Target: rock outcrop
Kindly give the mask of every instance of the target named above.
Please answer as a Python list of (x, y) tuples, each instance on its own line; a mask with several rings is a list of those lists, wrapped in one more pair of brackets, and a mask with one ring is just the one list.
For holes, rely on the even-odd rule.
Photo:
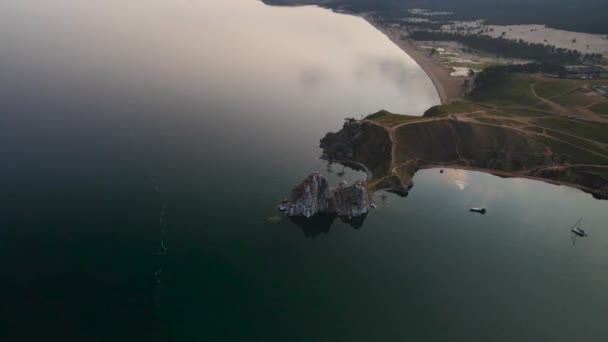
[(390, 172), (391, 154), (392, 143), (387, 131), (382, 127), (365, 121), (359, 122), (348, 119), (340, 131), (333, 133), (329, 133), (321, 140), (320, 145), (323, 151), (322, 158), (327, 160), (344, 164), (356, 170), (358, 166), (364, 165), (368, 173), (369, 181), (377, 176), (383, 177), (386, 173)]
[(357, 217), (367, 213), (371, 205), (370, 202), (370, 197), (365, 183), (361, 181), (357, 181), (352, 186), (342, 186), (333, 191), (335, 210), (339, 216), (350, 217)]
[(288, 216), (301, 216), (309, 218), (317, 214), (333, 214), (345, 217), (357, 217), (368, 213), (371, 205), (369, 193), (365, 182), (359, 181), (350, 186), (342, 185), (336, 189), (332, 189), (329, 185), (328, 181), (320, 174), (316, 172), (311, 174), (301, 183), (295, 186), (289, 199), (284, 200), (278, 208)]

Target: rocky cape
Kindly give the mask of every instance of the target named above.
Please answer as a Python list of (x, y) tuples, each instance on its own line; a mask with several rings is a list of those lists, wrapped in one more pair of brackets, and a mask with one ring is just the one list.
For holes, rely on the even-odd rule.
[(370, 191), (385, 190), (405, 196), (413, 185), (413, 176), (419, 169), (449, 167), (487, 172), (503, 177), (522, 177), (575, 187), (587, 192), (599, 199), (608, 199), (608, 163), (592, 155), (593, 163), (581, 159), (583, 153), (560, 141), (549, 139), (545, 136), (513, 127), (487, 124), (452, 115), (448, 117), (411, 117), (403, 124), (389, 126), (370, 120), (347, 120), (342, 129), (335, 133), (329, 133), (320, 141), (324, 159), (348, 165), (363, 165), (371, 175), (367, 185)]
[(290, 198), (286, 199), (279, 205), (279, 209), (288, 216), (293, 217), (299, 216), (309, 218), (318, 214), (333, 214), (338, 216), (352, 218), (361, 216), (367, 214), (369, 210), (373, 205), (370, 196), (366, 182), (358, 181), (349, 186), (342, 182), (337, 189), (331, 188), (327, 179), (317, 172), (311, 174), (304, 180), (293, 188)]

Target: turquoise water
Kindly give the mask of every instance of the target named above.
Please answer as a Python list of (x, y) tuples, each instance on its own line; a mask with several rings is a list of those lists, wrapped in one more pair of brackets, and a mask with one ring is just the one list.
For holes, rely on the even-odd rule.
[[(608, 236), (604, 227), (608, 203), (574, 189), (526, 180), (504, 179), (476, 172), (424, 170), (415, 175), (415, 186), (407, 199), (389, 195), (363, 220), (351, 224), (325, 218), (310, 222), (276, 221), (276, 205), (309, 171), (322, 171), (336, 184), (343, 167), (319, 161), (319, 139), (327, 132), (339, 129), (345, 116), (360, 116), (382, 108), (415, 115), (439, 101), (430, 82), (414, 62), (363, 20), (313, 7), (275, 8), (251, 0), (155, 1), (110, 2), (61, 0), (52, 4), (23, 0), (0, 4), (1, 71), (10, 82), (1, 83), (0, 135), (2, 142), (0, 245), (3, 275), (0, 291), (0, 336), (9, 341), (39, 339), (216, 341), (523, 340), (604, 341), (608, 335), (604, 322), (608, 301)], [(580, 216), (591, 237), (573, 241), (568, 229)], [(471, 206), (488, 207), (486, 216), (467, 212)], [(365, 175), (345, 169), (349, 182)]]

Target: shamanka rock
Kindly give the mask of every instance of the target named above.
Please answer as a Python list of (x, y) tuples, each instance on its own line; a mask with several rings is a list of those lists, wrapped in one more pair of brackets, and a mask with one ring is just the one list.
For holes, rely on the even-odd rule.
[(333, 189), (330, 187), (328, 181), (321, 175), (315, 172), (311, 174), (301, 183), (295, 186), (289, 199), (284, 200), (278, 208), (288, 216), (302, 216), (309, 218), (317, 214), (335, 214), (339, 216), (350, 217), (355, 217), (367, 214), (370, 208), (371, 204), (369, 193), (365, 182), (358, 181), (349, 186), (341, 184), (339, 188)]

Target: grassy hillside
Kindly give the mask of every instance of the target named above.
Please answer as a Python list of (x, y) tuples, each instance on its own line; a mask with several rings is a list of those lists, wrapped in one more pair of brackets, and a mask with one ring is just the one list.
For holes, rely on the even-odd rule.
[(368, 115), (365, 119), (385, 126), (392, 127), (408, 122), (417, 121), (421, 118), (417, 116), (411, 116), (391, 113), (385, 110), (382, 110), (374, 114)]
[(454, 102), (454, 103), (443, 105), (434, 106), (430, 108), (424, 113), (423, 117), (445, 117), (451, 114), (469, 113), (487, 110), (489, 109), (489, 107), (478, 104), (463, 102)]
[(412, 159), (418, 159), (420, 164), (451, 164), (483, 168), (513, 171), (519, 171), (526, 168), (530, 168), (543, 163), (545, 157), (546, 145), (524, 132), (492, 125), (487, 125), (481, 122), (464, 122), (446, 119), (400, 127), (397, 131), (397, 151), (395, 159), (398, 166)]
[(336, 152), (337, 159), (343, 158), (348, 145), (352, 152), (351, 160), (367, 165), (372, 174), (371, 189), (391, 189), (400, 193), (407, 193), (415, 172), (421, 168), (445, 166), (468, 168), (508, 175), (538, 178), (576, 186), (601, 198), (608, 198), (608, 119), (603, 114), (608, 108), (608, 100), (592, 92), (593, 81), (555, 79), (528, 73), (499, 73), (485, 79), (485, 83), (462, 101), (430, 108), (422, 117), (407, 116), (383, 111), (370, 115), (361, 121), (349, 124), (337, 134), (329, 134), (333, 143), (325, 145), (324, 150)]
[(608, 116), (608, 102), (602, 102), (604, 103), (599, 103), (592, 106), (590, 108), (592, 111), (599, 114)]
[(534, 82), (533, 76), (528, 74), (508, 74), (506, 78), (499, 83), (491, 87), (485, 87), (476, 89), (471, 95), (471, 99), (476, 102), (498, 105), (498, 106), (519, 105), (534, 105), (541, 101), (532, 95), (531, 86)]
[(576, 82), (572, 80), (562, 79), (544, 79), (546, 80), (535, 85), (535, 89), (538, 96), (549, 99), (566, 93), (574, 90), (579, 86)]

